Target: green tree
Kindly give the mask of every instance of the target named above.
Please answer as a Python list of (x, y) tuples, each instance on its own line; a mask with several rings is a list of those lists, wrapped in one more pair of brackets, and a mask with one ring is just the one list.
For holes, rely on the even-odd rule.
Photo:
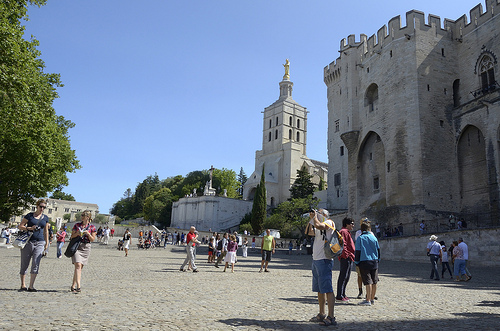
[(238, 187), (237, 191), (239, 199), (243, 198), (243, 187), (246, 182), (248, 178), (244, 171), (242, 167), (241, 166), (237, 179), (238, 183)]
[(311, 176), (304, 165), (300, 170), (297, 170), (297, 175), (296, 179), (294, 183), (290, 189), (291, 195), (291, 199), (304, 198), (309, 197), (307, 196), (312, 195), (315, 189), (315, 184), (311, 182), (312, 174)]
[(108, 219), (105, 215), (101, 214), (99, 214), (95, 216), (93, 222), (102, 224), (107, 223)]
[(172, 197), (171, 192), (169, 188), (163, 188), (147, 197), (144, 203), (144, 218), (149, 221), (161, 223), (162, 225), (169, 226), (170, 222), (172, 206)]
[(131, 199), (133, 195), (133, 193), (131, 189), (130, 188), (126, 188), (128, 189), (124, 192), (123, 198), (126, 199)]
[(249, 223), (243, 223), (245, 224), (240, 224), (239, 228), (239, 232), (242, 233), (246, 230), (246, 231), (250, 233), (253, 229), (251, 224)]
[(110, 210), (110, 214), (117, 216), (118, 216), (123, 219), (127, 219), (134, 218), (133, 215), (134, 215), (132, 211), (133, 209), (133, 203), (132, 198), (128, 199), (127, 198), (123, 198), (114, 203), (111, 209)]
[(179, 197), (183, 197), (192, 193), (193, 193), (193, 189), (197, 189), (197, 195), (199, 196), (203, 195), (204, 186), (209, 179), (209, 174), (207, 170), (203, 171), (194, 171), (187, 174), (185, 178), (182, 182), (179, 189), (175, 193), (180, 192), (180, 194), (175, 194)]
[(67, 221), (70, 221), (71, 217), (71, 214), (68, 213), (63, 215), (63, 219)]
[(70, 194), (65, 193), (63, 192), (59, 189), (58, 189), (54, 191), (50, 197), (52, 199), (64, 200), (69, 201), (76, 201), (74, 197)]
[(146, 198), (161, 188), (161, 183), (159, 179), (157, 174), (153, 175), (150, 175), (142, 182), (138, 184), (133, 198), (132, 211), (135, 217), (143, 217), (143, 209), (144, 203)]
[(217, 189), (217, 194), (222, 195), (225, 188), (227, 191), (227, 197), (232, 198), (237, 198), (238, 196), (237, 189), (238, 191), (238, 182), (236, 178), (236, 173), (232, 170), (223, 168), (221, 169), (214, 169), (213, 174), (213, 187)]
[[(306, 226), (309, 221), (307, 214), (312, 209), (316, 209), (319, 202), (317, 199), (313, 199), (312, 196), (307, 196), (309, 197), (298, 199), (292, 199), (279, 204), (275, 210), (273, 215), (280, 215), (276, 217), (283, 223), (283, 227), (278, 229), (287, 228), (289, 225), (292, 229), (290, 230), (298, 230), (299, 234), (303, 234)], [(288, 225), (285, 228), (284, 224)]]
[(44, 73), (44, 63), (39, 57), (41, 53), (35, 48), (40, 44), (33, 37), (28, 41), (23, 38), (25, 28), (20, 22), (27, 19), (27, 9), (29, 4), (40, 6), (46, 4), (45, 0), (24, 1), (20, 0), (2, 0), (0, 4), (0, 169), (0, 220), (6, 221), (14, 214), (33, 203), (35, 197), (43, 197), (61, 185), (68, 185), (67, 173), (80, 168), (75, 152), (71, 149), (68, 130), (74, 126), (72, 122), (56, 114), (52, 106), (54, 99), (58, 97), (56, 88), (62, 86), (59, 74)]
[(267, 214), (267, 202), (266, 198), (265, 177), (265, 168), (263, 165), (262, 172), (260, 182), (257, 186), (253, 202), (252, 211), (252, 217), (251, 222), (253, 233), (259, 234), (262, 230), (263, 224)]
[(321, 191), (325, 190), (325, 180), (324, 182), (323, 178), (320, 177), (320, 181), (318, 185), (318, 191)]

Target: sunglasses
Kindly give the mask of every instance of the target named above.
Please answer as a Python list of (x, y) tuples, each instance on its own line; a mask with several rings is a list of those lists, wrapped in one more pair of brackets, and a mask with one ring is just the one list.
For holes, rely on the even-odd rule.
[(38, 207), (42, 209), (45, 209), (47, 207), (43, 205), (39, 205)]

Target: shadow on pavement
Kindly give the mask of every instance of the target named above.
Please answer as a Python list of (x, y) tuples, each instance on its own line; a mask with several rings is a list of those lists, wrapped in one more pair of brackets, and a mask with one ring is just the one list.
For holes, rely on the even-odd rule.
[[(353, 322), (346, 322), (338, 321), (338, 329), (347, 330), (384, 330), (389, 328), (393, 330), (409, 329), (424, 330), (438, 329), (441, 330), (451, 330), (462, 329), (470, 327), (477, 330), (498, 330), (494, 325), (498, 325), (499, 314), (465, 313), (456, 313), (457, 318), (431, 319), (415, 320), (393, 320), (387, 321)], [(223, 319), (218, 321), (231, 327), (240, 328), (260, 328), (270, 330), (325, 329), (325, 328), (315, 323), (311, 323), (306, 320), (302, 322), (298, 321), (276, 320), (277, 321), (266, 321), (254, 319), (237, 318), (239, 319)]]
[[(425, 282), (455, 288), (458, 286), (470, 289), (483, 290), (498, 290), (500, 287), (500, 279), (496, 268), (480, 267), (470, 267), (469, 269), (473, 276), (471, 280), (467, 282), (456, 282), (450, 279), (449, 274), (445, 274), (445, 277), (438, 282), (434, 280), (430, 280), (431, 267), (431, 263), (420, 263), (410, 262), (392, 261), (382, 260), (379, 265), (379, 273), (381, 276), (388, 277), (402, 278), (409, 282), (417, 283), (421, 283)], [(438, 265), (438, 271), (441, 272), (441, 265)]]

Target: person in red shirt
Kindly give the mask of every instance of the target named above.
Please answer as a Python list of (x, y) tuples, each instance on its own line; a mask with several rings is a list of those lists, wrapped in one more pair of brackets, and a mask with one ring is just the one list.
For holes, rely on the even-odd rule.
[(197, 239), (198, 235), (195, 232), (196, 230), (194, 226), (191, 226), (190, 230), (187, 235), (186, 238), (186, 251), (187, 255), (185, 260), (180, 268), (180, 271), (186, 271), (184, 268), (189, 262), (192, 268), (193, 268), (193, 272), (198, 272), (197, 268), (195, 264), (195, 253), (196, 243), (200, 243)]
[(349, 301), (349, 298), (345, 295), (345, 291), (350, 278), (353, 263), (355, 256), (355, 245), (351, 235), (351, 231), (353, 230), (355, 224), (353, 218), (344, 218), (342, 222), (342, 229), (338, 232), (342, 235), (344, 244), (343, 250), (341, 256), (339, 257), (340, 265), (340, 271), (337, 284), (337, 293), (336, 300), (341, 301)]

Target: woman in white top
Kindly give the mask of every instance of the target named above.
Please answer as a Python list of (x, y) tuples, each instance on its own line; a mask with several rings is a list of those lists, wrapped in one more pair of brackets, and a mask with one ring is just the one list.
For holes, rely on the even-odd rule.
[(451, 279), (453, 279), (453, 275), (451, 269), (449, 265), (449, 258), (446, 246), (444, 241), (440, 241), (442, 254), (441, 258), (442, 270), (442, 274), (441, 278), (444, 278), (444, 274), (447, 268), (450, 275)]

